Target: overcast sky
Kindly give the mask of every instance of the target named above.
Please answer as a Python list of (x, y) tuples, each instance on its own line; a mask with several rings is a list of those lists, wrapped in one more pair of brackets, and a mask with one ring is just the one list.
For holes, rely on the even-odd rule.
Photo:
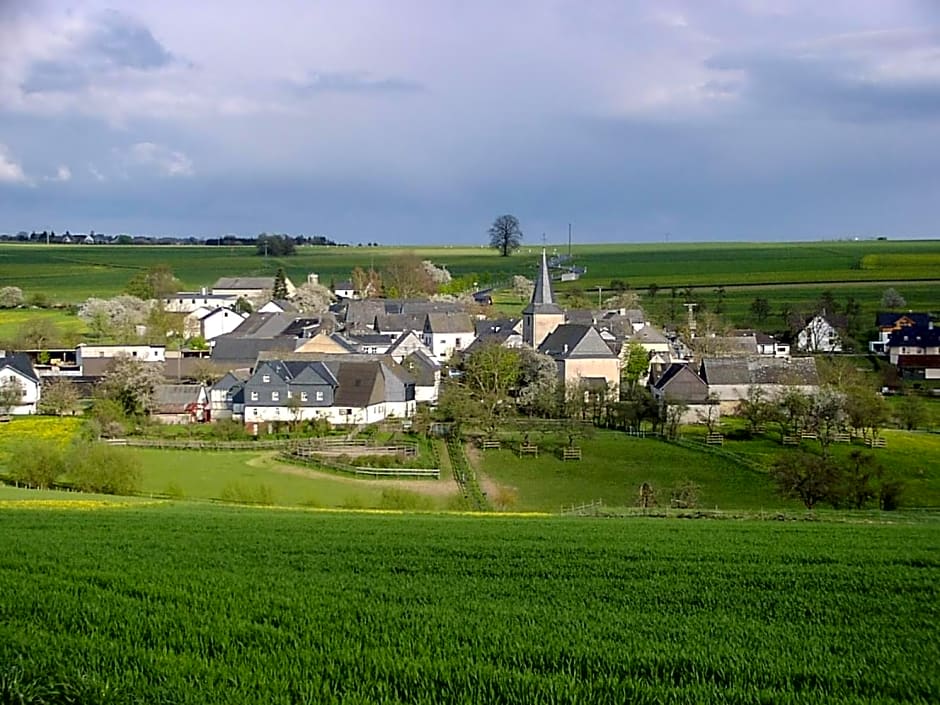
[(480, 243), (495, 216), (509, 212), (520, 218), (527, 243), (565, 241), (569, 222), (581, 242), (823, 239), (854, 236), (928, 237), (940, 234), (940, 0), (532, 0), (323, 1), (0, 0), (0, 232), (37, 229), (207, 236), (268, 231), (326, 235), (341, 241), (392, 244)]

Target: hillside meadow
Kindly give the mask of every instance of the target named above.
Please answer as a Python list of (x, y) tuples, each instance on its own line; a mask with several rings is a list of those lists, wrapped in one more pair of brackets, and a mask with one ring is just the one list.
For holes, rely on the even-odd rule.
[(3, 702), (160, 703), (435, 703), (611, 703), (934, 703), (940, 700), (940, 646), (935, 636), (940, 600), (939, 526), (935, 519), (869, 523), (561, 519), (369, 514), (211, 507), (179, 504), (54, 507), (47, 503), (0, 510), (0, 621), (0, 698)]

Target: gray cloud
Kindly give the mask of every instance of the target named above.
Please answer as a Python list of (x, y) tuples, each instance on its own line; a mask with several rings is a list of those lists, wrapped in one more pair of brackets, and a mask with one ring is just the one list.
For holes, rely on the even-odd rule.
[(848, 121), (911, 120), (932, 120), (940, 115), (940, 45), (936, 46), (937, 75), (892, 76), (881, 74), (870, 63), (856, 56), (838, 54), (763, 52), (718, 54), (706, 61), (706, 67), (718, 71), (739, 73), (740, 80), (729, 79), (720, 83), (724, 89), (730, 89), (752, 106), (779, 114), (802, 113)]
[(90, 26), (77, 39), (67, 56), (34, 62), (21, 86), (24, 92), (31, 93), (81, 91), (95, 80), (121, 70), (153, 71), (166, 67), (173, 63), (176, 59), (153, 35), (146, 26), (134, 18), (113, 10), (108, 10), (89, 18)]
[(303, 80), (292, 83), (292, 88), (301, 94), (312, 93), (412, 93), (425, 91), (425, 87), (419, 82), (396, 77), (378, 77), (365, 72), (311, 72)]

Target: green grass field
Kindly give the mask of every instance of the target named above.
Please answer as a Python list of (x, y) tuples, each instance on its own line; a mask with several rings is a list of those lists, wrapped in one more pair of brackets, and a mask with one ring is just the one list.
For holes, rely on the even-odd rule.
[(0, 579), (0, 701), (24, 703), (466, 703), (847, 703), (934, 703), (940, 701), (940, 644), (935, 637), (940, 603), (937, 520), (867, 523), (481, 518), (345, 514), (169, 505), (87, 511), (25, 508), (1, 510)]
[(262, 496), (272, 505), (353, 508), (395, 508), (412, 499), (411, 508), (442, 509), (449, 507), (457, 486), (448, 478), (435, 481), (418, 481), (406, 479), (369, 480), (347, 477), (338, 473), (320, 472), (280, 461), (273, 452), (213, 452), (135, 449), (142, 461), (144, 479), (141, 491), (144, 495), (172, 495), (182, 498), (237, 501)]
[(543, 452), (537, 457), (517, 457), (514, 451), (506, 449), (481, 451), (474, 454), (475, 463), (490, 481), (517, 493), (516, 508), (523, 510), (558, 511), (564, 506), (578, 505), (601, 499), (607, 506), (634, 506), (641, 483), (650, 482), (660, 495), (659, 499), (668, 507), (670, 488), (685, 481), (693, 481), (702, 487), (700, 506), (707, 508), (731, 509), (796, 508), (800, 505), (778, 498), (767, 475), (748, 468), (731, 458), (665, 443), (653, 438), (642, 439), (611, 431), (598, 431), (590, 438), (579, 442), (582, 452), (582, 461), (564, 461), (552, 453)]
[[(654, 438), (638, 439), (615, 431), (597, 430), (592, 437), (578, 441), (583, 453), (582, 461), (561, 461), (547, 446), (565, 442), (557, 436), (534, 434), (531, 440), (543, 446), (539, 457), (518, 457), (510, 450), (469, 450), (471, 463), (480, 474), (492, 505), (503, 510), (558, 512), (564, 507), (601, 500), (609, 507), (633, 507), (641, 483), (648, 482), (656, 489), (661, 507), (669, 505), (670, 489), (688, 480), (701, 486), (700, 508), (727, 511), (800, 511), (800, 503), (779, 497), (766, 473), (775, 459), (786, 452), (774, 431), (747, 441), (728, 437), (721, 449), (707, 448), (702, 441), (703, 427), (688, 427), (685, 445), (668, 444)], [(283, 506), (444, 510), (461, 507), (446, 452), (441, 454), (441, 480), (385, 479), (360, 479), (283, 462), (271, 451), (212, 452), (131, 448), (126, 451), (139, 457), (143, 473), (141, 496), (209, 501), (254, 502)], [(889, 445), (873, 452), (878, 462), (898, 473), (905, 483), (902, 507), (940, 508), (940, 434), (889, 430), (882, 431)], [(0, 426), (0, 473), (12, 463), (17, 440), (22, 438), (66, 445), (79, 433), (79, 419), (17, 418)], [(833, 445), (832, 454), (841, 458), (860, 446)], [(727, 432), (743, 426), (739, 420), (726, 419)], [(22, 490), (17, 496), (28, 499), (34, 492)], [(807, 441), (806, 449), (818, 448), (818, 444)]]

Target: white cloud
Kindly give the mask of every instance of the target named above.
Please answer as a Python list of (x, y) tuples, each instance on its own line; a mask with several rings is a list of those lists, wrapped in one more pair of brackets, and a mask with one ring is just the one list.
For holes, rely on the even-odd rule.
[(94, 177), (97, 182), (102, 182), (107, 180), (105, 175), (93, 164), (89, 164), (88, 169), (89, 173)]
[(194, 173), (192, 160), (184, 153), (153, 142), (138, 142), (131, 146), (125, 154), (125, 161), (131, 165), (153, 168), (163, 175), (172, 177), (183, 176), (192, 176)]
[(21, 165), (15, 161), (4, 144), (0, 143), (0, 183), (32, 185), (32, 181), (25, 173)]
[(55, 175), (43, 177), (45, 181), (58, 182), (66, 182), (71, 180), (72, 176), (70, 168), (66, 165), (60, 165), (57, 170)]

